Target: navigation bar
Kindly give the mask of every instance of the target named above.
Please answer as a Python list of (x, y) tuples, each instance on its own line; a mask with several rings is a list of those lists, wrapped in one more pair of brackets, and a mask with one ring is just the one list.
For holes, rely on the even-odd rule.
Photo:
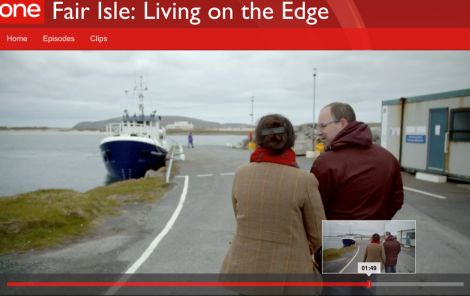
[(221, 28), (189, 29), (168, 29), (142, 28), (138, 29), (108, 28), (79, 28), (75, 30), (55, 28), (10, 28), (0, 30), (0, 48), (8, 50), (168, 50), (326, 50), (437, 50), (441, 49), (452, 50), (470, 50), (470, 28), (441, 28), (349, 29), (319, 29), (289, 28), (239, 28), (225, 29)]

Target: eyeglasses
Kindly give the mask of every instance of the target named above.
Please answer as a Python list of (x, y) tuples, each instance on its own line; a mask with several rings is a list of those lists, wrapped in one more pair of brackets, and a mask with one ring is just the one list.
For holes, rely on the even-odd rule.
[(329, 125), (333, 123), (337, 123), (340, 121), (336, 120), (334, 120), (324, 123), (318, 123), (317, 125), (317, 129), (324, 129)]

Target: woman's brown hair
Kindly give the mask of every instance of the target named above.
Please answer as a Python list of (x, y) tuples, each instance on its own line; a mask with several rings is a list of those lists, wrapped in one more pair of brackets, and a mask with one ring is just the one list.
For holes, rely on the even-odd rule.
[(270, 114), (262, 117), (259, 121), (255, 131), (255, 140), (257, 145), (264, 148), (271, 150), (275, 154), (280, 154), (289, 148), (293, 147), (295, 140), (295, 135), (293, 127), (291, 123), (288, 119), (281, 115), (277, 114)]

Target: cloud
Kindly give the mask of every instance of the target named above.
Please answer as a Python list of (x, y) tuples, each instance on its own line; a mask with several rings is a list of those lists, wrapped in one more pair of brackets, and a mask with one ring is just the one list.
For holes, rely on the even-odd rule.
[[(143, 74), (149, 89), (145, 96), (146, 110), (150, 111), (156, 109), (162, 115), (183, 115), (211, 121), (251, 123), (251, 96), (255, 98), (255, 119), (267, 113), (283, 113), (296, 124), (311, 122), (313, 117), (313, 67), (318, 69), (316, 84), (316, 116), (322, 106), (336, 100), (349, 102), (355, 109), (359, 120), (370, 122), (380, 122), (380, 108), (382, 100), (440, 92), (470, 87), (470, 52), (459, 51), (275, 51), (41, 51), (2, 51), (0, 55), (1, 72), (0, 81), (0, 125), (56, 125), (70, 127), (79, 121), (98, 120), (121, 116), (123, 108), (133, 113), (137, 111), (136, 101), (132, 91), (137, 76)], [(126, 96), (125, 90), (131, 90)]]

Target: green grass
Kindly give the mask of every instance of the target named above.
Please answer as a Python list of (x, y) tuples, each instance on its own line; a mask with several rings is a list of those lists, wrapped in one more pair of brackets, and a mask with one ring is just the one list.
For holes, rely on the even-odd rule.
[(341, 257), (342, 253), (341, 254), (340, 249), (332, 248), (328, 249), (326, 249), (322, 251), (323, 253), (323, 260), (326, 261), (333, 260), (338, 258)]
[(8, 197), (0, 197), (0, 255), (18, 251), (22, 251), (53, 246), (84, 234), (103, 217), (119, 213), (120, 205), (139, 202), (153, 202), (159, 199), (168, 188), (161, 177), (128, 180), (114, 183), (108, 186), (98, 187), (92, 190), (82, 193), (71, 190), (55, 189), (40, 190)]
[(336, 248), (331, 248), (323, 250), (323, 260), (325, 261), (329, 261), (333, 260), (338, 259), (344, 255), (344, 254), (352, 252), (356, 250), (356, 246), (348, 246), (350, 247)]

